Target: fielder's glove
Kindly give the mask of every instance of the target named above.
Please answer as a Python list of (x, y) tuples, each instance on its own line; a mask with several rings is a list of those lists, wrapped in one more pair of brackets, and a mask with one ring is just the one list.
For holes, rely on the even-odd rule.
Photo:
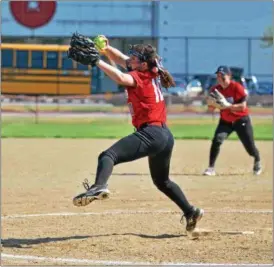
[(70, 47), (67, 53), (68, 57), (75, 61), (84, 65), (88, 65), (95, 66), (99, 60), (100, 56), (98, 51), (95, 47), (95, 45), (93, 41), (89, 38), (83, 35), (76, 33), (74, 33), (71, 38), (70, 45)]
[(225, 109), (231, 106), (231, 102), (230, 104), (223, 95), (216, 89), (214, 91), (210, 93), (209, 97), (207, 99), (207, 103), (209, 106), (213, 106), (213, 107), (221, 109)]

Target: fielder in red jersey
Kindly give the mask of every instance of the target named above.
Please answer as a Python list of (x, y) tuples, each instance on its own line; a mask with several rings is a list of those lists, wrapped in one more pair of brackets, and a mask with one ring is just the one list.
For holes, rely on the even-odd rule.
[[(247, 98), (248, 94), (247, 90), (239, 83), (232, 80), (231, 80), (227, 87), (223, 88), (221, 84), (218, 84), (212, 87), (213, 88), (209, 91), (214, 91), (216, 88), (231, 104), (242, 103)], [(220, 110), (220, 116), (222, 120), (229, 122), (233, 122), (241, 118), (249, 115), (249, 111), (247, 105), (244, 105), (242, 109), (238, 110), (232, 110), (229, 108)]]
[(108, 180), (112, 173), (113, 167), (118, 164), (133, 161), (144, 157), (148, 157), (150, 173), (153, 181), (157, 188), (175, 203), (179, 206), (186, 220), (186, 230), (191, 233), (195, 228), (198, 221), (202, 218), (203, 210), (193, 206), (189, 203), (179, 186), (169, 178), (170, 161), (174, 143), (174, 139), (172, 134), (166, 124), (166, 107), (161, 87), (168, 88), (175, 85), (173, 78), (160, 62), (160, 58), (157, 54), (155, 48), (150, 45), (145, 45), (141, 44), (130, 46), (128, 55), (125, 55), (115, 48), (109, 45), (107, 40), (107, 45), (104, 51), (104, 55), (112, 62), (121, 66), (128, 72), (126, 73), (121, 71), (115, 67), (110, 65), (102, 60), (97, 63), (98, 67), (114, 81), (118, 84), (123, 85), (127, 96), (127, 100), (132, 118), (132, 123), (136, 130), (135, 132), (121, 139), (99, 155), (97, 171), (94, 184), (90, 186), (87, 181), (83, 183), (87, 192), (77, 195), (73, 200), (74, 205), (79, 206), (85, 206), (97, 199), (102, 199), (108, 196), (110, 192), (107, 187)]
[[(232, 80), (231, 70), (226, 66), (219, 66), (216, 72), (218, 84), (211, 89), (212, 92), (216, 89), (225, 97), (226, 101), (230, 103), (228, 107), (220, 110), (220, 120), (215, 132), (212, 142), (210, 150), (209, 167), (204, 171), (204, 175), (208, 175), (210, 176), (215, 175), (215, 163), (220, 151), (220, 147), (230, 134), (235, 131), (247, 152), (250, 156), (254, 157), (253, 170), (254, 175), (260, 175), (262, 171), (260, 160), (260, 155), (258, 149), (256, 148), (253, 133), (253, 129), (247, 105), (247, 98), (248, 94), (246, 89), (239, 83)], [(215, 107), (209, 106), (209, 109), (213, 111)]]

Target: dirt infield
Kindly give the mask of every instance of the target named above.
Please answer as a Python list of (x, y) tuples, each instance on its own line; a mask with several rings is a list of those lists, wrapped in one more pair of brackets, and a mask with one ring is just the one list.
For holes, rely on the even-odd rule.
[(2, 265), (17, 265), (21, 264), (34, 265), (89, 265), (109, 263), (174, 263), (252, 263), (269, 264), (273, 262), (272, 247), (272, 142), (256, 142), (261, 153), (264, 170), (263, 174), (257, 178), (252, 175), (252, 159), (248, 156), (238, 141), (227, 141), (223, 146), (217, 165), (218, 177), (205, 177), (200, 174), (207, 165), (210, 141), (176, 141), (171, 168), (171, 178), (181, 186), (192, 203), (205, 209), (205, 216), (199, 225), (200, 237), (194, 240), (185, 235), (184, 228), (180, 223), (180, 211), (174, 204), (155, 188), (150, 178), (146, 159), (117, 166), (109, 182), (109, 188), (113, 195), (107, 200), (95, 202), (84, 208), (77, 208), (72, 205), (72, 197), (83, 191), (81, 183), (84, 178), (93, 177), (96, 171), (97, 155), (115, 141), (111, 140), (29, 139), (2, 139)]

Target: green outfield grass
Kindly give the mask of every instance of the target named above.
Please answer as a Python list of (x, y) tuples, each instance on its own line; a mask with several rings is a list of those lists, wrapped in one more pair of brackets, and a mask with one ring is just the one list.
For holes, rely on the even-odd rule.
[[(121, 138), (135, 131), (129, 121), (118, 119), (109, 120), (109, 119), (98, 120), (86, 119), (60, 119), (50, 119), (40, 118), (39, 123), (35, 123), (34, 119), (15, 119), (6, 119), (2, 120), (2, 138), (85, 138)], [(169, 126), (176, 139), (211, 139), (214, 133), (218, 120), (213, 121), (210, 119), (204, 118), (196, 119), (175, 119), (169, 121)], [(253, 119), (255, 140), (273, 140), (273, 128), (271, 119)], [(232, 134), (230, 138), (232, 140), (238, 139), (236, 135)]]
[[(38, 105), (38, 112), (56, 112), (58, 111), (67, 112), (111, 112), (113, 113), (128, 112), (128, 106), (113, 106), (111, 105), (107, 106), (103, 105), (96, 104), (98, 105), (81, 105), (52, 104), (48, 105)], [(206, 106), (191, 106), (189, 107), (182, 104), (172, 104), (166, 108), (168, 108), (169, 113), (177, 113), (190, 111), (193, 112), (202, 113), (206, 112), (207, 108)], [(20, 105), (13, 103), (6, 105), (2, 105), (1, 110), (4, 111), (18, 111), (16, 112), (30, 111), (35, 112), (36, 108), (35, 103), (31, 105), (28, 104), (24, 105)], [(272, 114), (273, 112), (272, 107), (260, 107), (253, 106), (249, 107), (251, 114)], [(217, 109), (215, 113), (218, 113)]]

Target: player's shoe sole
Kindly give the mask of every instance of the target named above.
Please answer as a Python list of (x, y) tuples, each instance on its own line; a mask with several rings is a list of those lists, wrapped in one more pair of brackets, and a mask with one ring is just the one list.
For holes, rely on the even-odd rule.
[(106, 199), (108, 198), (110, 193), (108, 189), (104, 189), (103, 191), (95, 192), (90, 192), (88, 191), (77, 196), (73, 198), (73, 203), (74, 205), (79, 207), (80, 206), (85, 206), (89, 204), (95, 200), (101, 200)]

